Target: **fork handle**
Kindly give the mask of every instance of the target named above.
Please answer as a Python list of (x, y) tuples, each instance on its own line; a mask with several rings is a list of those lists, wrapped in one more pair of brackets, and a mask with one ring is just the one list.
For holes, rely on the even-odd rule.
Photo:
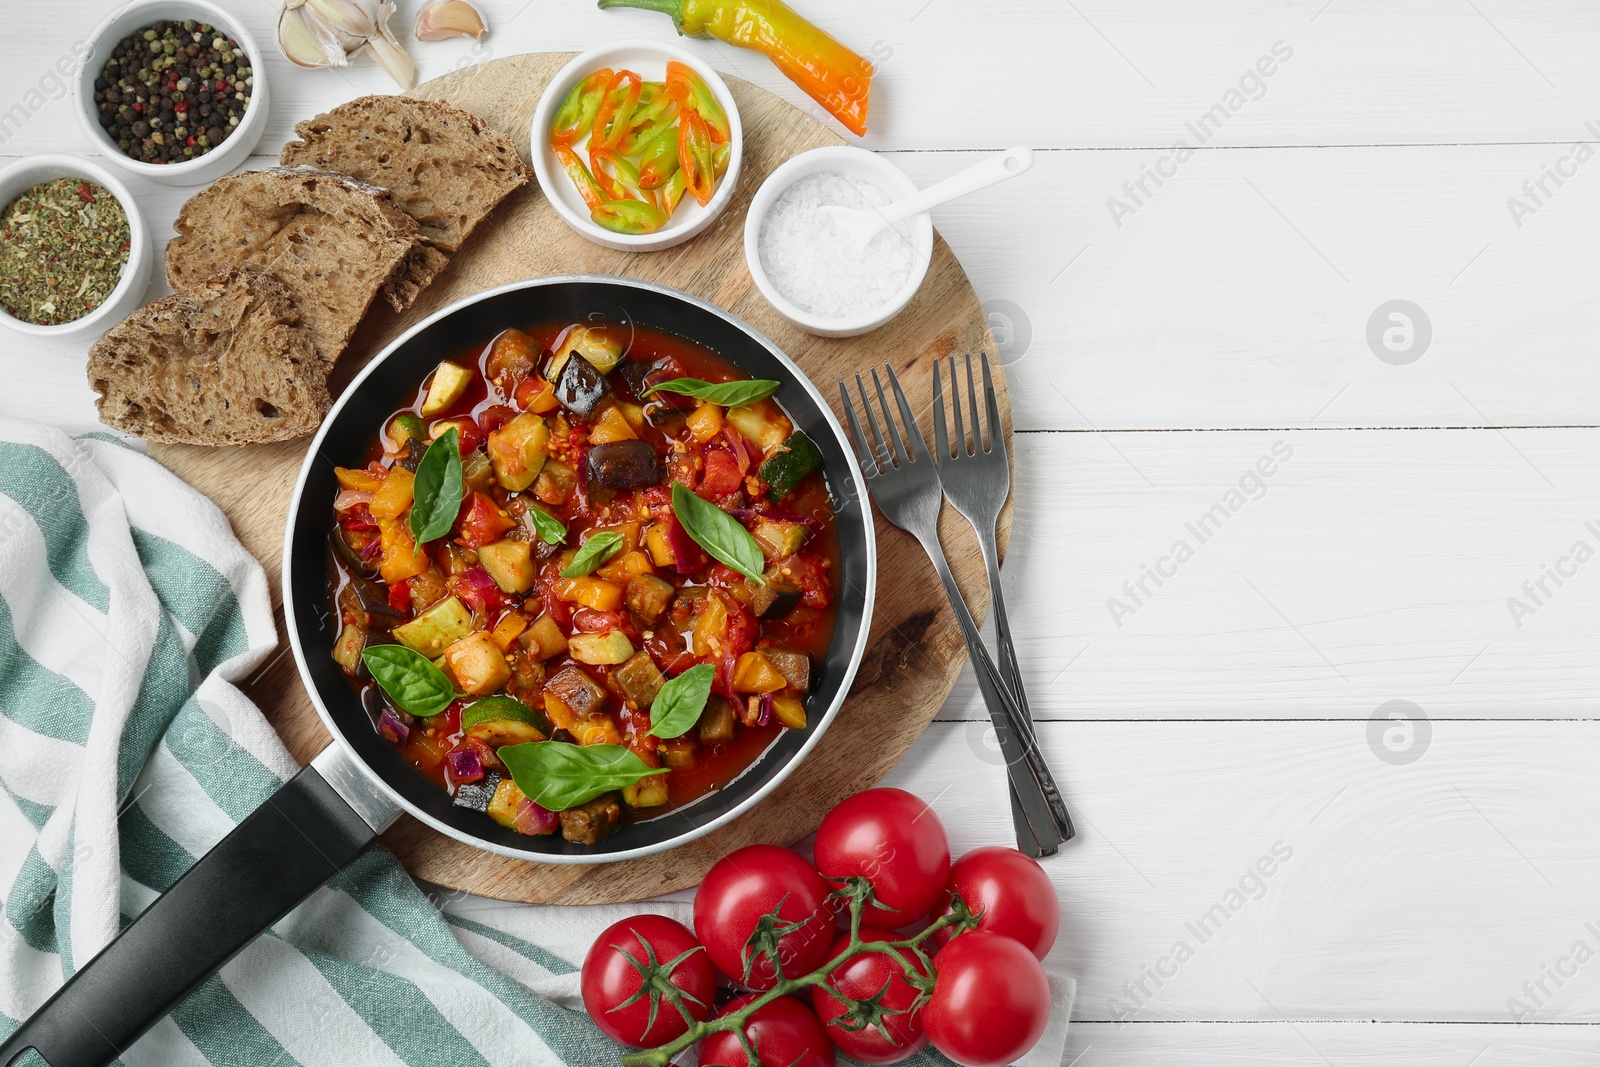
[[(934, 531), (927, 537), (919, 538), (943, 584), (969, 652), (981, 694), (987, 707), (1000, 744), (1012, 790), (1026, 817), (1027, 826), (1041, 854), (1051, 854), (1062, 840), (1046, 794), (1060, 795), (1052, 776), (1040, 753), (1031, 731), (1017, 728), (1026, 718), (1005, 687), (987, 651)], [(1019, 844), (1028, 845), (1019, 833)]]
[[(1000, 570), (997, 544), (994, 529), (984, 529), (981, 524), (975, 524), (981, 552), (986, 568), (991, 592), (991, 610), (995, 623), (1000, 675), (1022, 713), (1018, 720), (1018, 727), (1030, 744), (1037, 748), (1037, 737), (1009, 626)], [(1051, 779), (1042, 783), (1045, 798), (1062, 841), (1071, 840), (1075, 835), (1075, 829), (1064, 801)]]

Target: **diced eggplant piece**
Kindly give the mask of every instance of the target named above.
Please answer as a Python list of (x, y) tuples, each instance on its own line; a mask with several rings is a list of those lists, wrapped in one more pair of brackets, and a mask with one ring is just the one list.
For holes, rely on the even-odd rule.
[(517, 382), (536, 370), (540, 354), (538, 347), (530, 336), (522, 330), (511, 328), (498, 335), (492, 343), (485, 367), (487, 378), (500, 384), (508, 393)]
[(398, 453), (398, 464), (414, 474), (426, 449), (426, 442), (416, 435), (408, 438)]
[(629, 391), (635, 398), (642, 399), (644, 392), (649, 386), (646, 380), (657, 365), (653, 362), (642, 360), (625, 360), (614, 368), (612, 373), (626, 385)]
[(516, 815), (523, 801), (527, 798), (513, 781), (506, 779), (499, 783), (486, 808), (486, 814), (497, 823), (507, 828), (515, 828)]
[(661, 741), (658, 749), (663, 765), (676, 770), (693, 766), (696, 759), (696, 742), (688, 737), (680, 737)]
[(532, 656), (543, 661), (563, 653), (568, 649), (566, 636), (550, 616), (543, 615), (518, 637), (518, 643)]
[(768, 660), (785, 678), (790, 688), (802, 694), (810, 693), (810, 659), (806, 653), (781, 649), (770, 648), (764, 650)]
[(554, 389), (556, 399), (564, 408), (584, 418), (590, 416), (600, 403), (610, 392), (610, 387), (604, 375), (587, 359), (574, 352), (562, 365)]
[(366, 560), (346, 541), (343, 527), (336, 527), (330, 535), (330, 542), (338, 558), (353, 574), (363, 578), (375, 578), (378, 574), (377, 559)]
[(802, 592), (798, 587), (777, 577), (773, 570), (766, 572), (764, 584), (752, 590), (750, 607), (758, 618), (781, 618), (793, 612), (800, 604)]
[(353, 577), (338, 594), (338, 605), (343, 612), (348, 613), (359, 626), (368, 630), (389, 628), (405, 618), (405, 613), (394, 609), (389, 603), (387, 591), (378, 583), (359, 577)]
[(611, 442), (595, 445), (586, 451), (589, 485), (613, 489), (622, 489), (657, 485), (663, 480), (662, 467), (653, 445), (646, 441), (636, 439)]
[(369, 632), (357, 623), (346, 623), (341, 630), (334, 645), (333, 657), (346, 674), (352, 677), (360, 677), (365, 665), (360, 656), (370, 642), (371, 636)]
[(556, 673), (546, 684), (546, 689), (552, 692), (579, 718), (599, 710), (605, 698), (604, 690), (586, 673), (574, 666), (569, 666)]
[(502, 540), (478, 547), (479, 563), (502, 591), (509, 593), (525, 593), (534, 585), (535, 569), (532, 559), (532, 545), (526, 541)]
[(698, 737), (701, 742), (715, 742), (731, 740), (734, 734), (735, 722), (735, 711), (732, 704), (724, 697), (714, 694), (710, 698), (705, 709), (702, 713), (698, 725)]
[(638, 708), (647, 710), (665, 683), (665, 678), (647, 652), (642, 651), (635, 654), (612, 673), (611, 677), (626, 698)]
[(582, 805), (560, 812), (559, 816), (563, 838), (569, 842), (589, 846), (595, 845), (605, 840), (616, 829), (621, 817), (621, 806), (615, 793), (606, 793)]
[(672, 600), (676, 590), (673, 584), (653, 574), (639, 574), (629, 579), (625, 595), (627, 607), (647, 623), (654, 624), (666, 611)]
[(505, 780), (504, 776), (494, 771), (487, 771), (482, 779), (476, 782), (457, 785), (452, 805), (481, 813), (486, 812), (501, 783)]
[(547, 461), (550, 433), (548, 425), (541, 416), (523, 412), (490, 434), (487, 443), (488, 455), (496, 481), (508, 491), (519, 492), (531, 486)]

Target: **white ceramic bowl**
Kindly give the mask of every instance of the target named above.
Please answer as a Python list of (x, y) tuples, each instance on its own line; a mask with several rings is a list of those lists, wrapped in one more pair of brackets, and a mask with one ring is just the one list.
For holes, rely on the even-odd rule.
[[(93, 49), (78, 77), (75, 92), (77, 113), (84, 135), (108, 163), (128, 173), (165, 185), (194, 185), (208, 183), (232, 171), (251, 154), (265, 130), (268, 110), (268, 91), (264, 57), (252, 36), (238, 19), (205, 0), (137, 0), (119, 8), (95, 28), (89, 39)], [(250, 61), (253, 81), (251, 100), (239, 125), (218, 147), (201, 156), (178, 163), (154, 164), (135, 160), (124, 153), (100, 125), (93, 97), (95, 82), (116, 45), (131, 34), (161, 20), (189, 20), (207, 23), (222, 31), (244, 49)]]
[[(671, 44), (645, 40), (626, 40), (596, 48), (577, 56), (553, 77), (539, 100), (530, 128), (533, 163), (541, 190), (566, 223), (583, 236), (603, 246), (626, 251), (654, 251), (678, 245), (708, 228), (733, 198), (742, 160), (743, 132), (737, 107), (726, 84), (715, 71), (684, 49)], [(710, 201), (702, 207), (693, 197), (685, 194), (667, 225), (654, 233), (635, 235), (619, 234), (592, 222), (590, 211), (550, 147), (549, 131), (552, 119), (575, 84), (600, 67), (632, 70), (648, 81), (662, 81), (668, 61), (677, 60), (690, 67), (704, 80), (727, 115), (731, 126), (731, 154), (725, 174), (718, 180)]]
[(933, 229), (930, 215), (925, 212), (900, 225), (909, 231), (913, 252), (913, 265), (904, 286), (884, 304), (850, 318), (832, 318), (811, 313), (792, 302), (772, 283), (761, 261), (759, 245), (761, 226), (774, 204), (791, 185), (803, 178), (820, 173), (834, 173), (856, 177), (885, 189), (895, 201), (917, 193), (916, 184), (899, 168), (877, 153), (851, 146), (827, 146), (799, 154), (775, 169), (754, 195), (745, 222), (744, 247), (748, 268), (759, 291), (783, 317), (813, 334), (830, 337), (848, 337), (867, 333), (887, 323), (912, 300), (925, 278), (933, 249)]
[(119, 180), (102, 167), (83, 159), (66, 155), (39, 155), (20, 160), (0, 172), (0, 211), (35, 184), (62, 178), (78, 178), (100, 185), (116, 198), (127, 216), (130, 236), (129, 256), (118, 285), (101, 305), (83, 317), (61, 325), (41, 325), (20, 320), (0, 309), (0, 324), (21, 333), (42, 337), (61, 338), (96, 329), (102, 329), (119, 320), (142, 303), (151, 278), (153, 247), (145, 222), (132, 196)]

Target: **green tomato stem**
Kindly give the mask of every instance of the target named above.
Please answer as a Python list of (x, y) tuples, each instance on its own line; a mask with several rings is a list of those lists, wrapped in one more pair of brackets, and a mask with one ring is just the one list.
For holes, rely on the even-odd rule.
[(831, 973), (850, 959), (867, 952), (889, 953), (907, 975), (911, 974), (911, 965), (899, 954), (902, 949), (916, 950), (924, 940), (940, 930), (959, 925), (962, 932), (977, 925), (977, 916), (952, 913), (941, 917), (917, 934), (901, 940), (865, 942), (860, 937), (862, 913), (865, 903), (860, 897), (850, 899), (849, 943), (840, 953), (810, 973), (792, 979), (783, 976), (781, 970), (775, 986), (734, 1012), (700, 1022), (692, 1022), (687, 1031), (675, 1040), (655, 1048), (627, 1053), (620, 1060), (624, 1067), (666, 1067), (678, 1053), (715, 1033), (740, 1031), (753, 1014), (779, 998), (807, 988), (824, 984)]

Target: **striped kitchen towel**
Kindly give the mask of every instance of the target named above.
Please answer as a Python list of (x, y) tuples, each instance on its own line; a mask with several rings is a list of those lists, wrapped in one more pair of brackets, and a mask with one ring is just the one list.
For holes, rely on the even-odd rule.
[[(107, 434), (73, 438), (37, 424), (0, 420), (0, 957), (0, 1040), (9, 1034), (122, 927), (297, 770), (269, 725), (237, 688), (277, 647), (268, 583), (215, 506), (160, 465)], [(615, 1064), (622, 1049), (600, 1034), (578, 1005), (577, 971), (585, 948), (604, 927), (627, 913), (648, 909), (688, 920), (688, 904), (668, 901), (627, 908), (533, 908), (423, 891), (387, 852), (373, 848), (238, 956), (121, 1057), (129, 1065), (476, 1067)], [(1071, 988), (1058, 990), (1057, 1023), (1027, 1064), (1060, 1064)], [(948, 1064), (927, 1052), (910, 1062)]]

